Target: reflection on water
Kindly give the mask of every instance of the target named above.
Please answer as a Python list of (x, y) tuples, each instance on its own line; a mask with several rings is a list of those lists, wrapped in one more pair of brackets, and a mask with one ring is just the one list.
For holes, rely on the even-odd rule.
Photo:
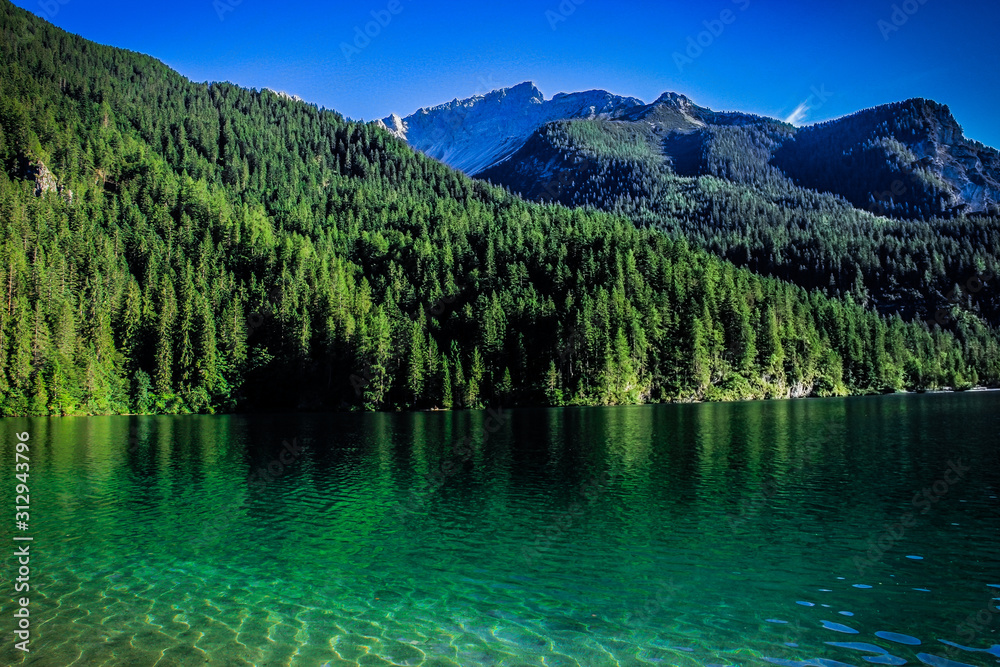
[[(30, 431), (33, 549), (31, 654), (0, 647), (4, 665), (464, 665), (994, 665), (1000, 662), (1000, 533), (998, 442), (1000, 395), (986, 393), (736, 404), (416, 414), (38, 419), (0, 421), (4, 460), (12, 460), (13, 432)], [(0, 486), (3, 507), (13, 507), (12, 484)]]

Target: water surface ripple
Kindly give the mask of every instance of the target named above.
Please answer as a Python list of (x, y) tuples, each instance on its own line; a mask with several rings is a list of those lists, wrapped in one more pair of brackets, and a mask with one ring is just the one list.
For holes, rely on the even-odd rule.
[[(503, 411), (499, 430), (484, 438), (485, 413), (145, 417), (1, 420), (0, 448), (11, 462), (15, 432), (31, 433), (32, 651), (25, 655), (6, 641), (0, 650), (2, 664), (91, 666), (248, 665), (299, 667), (401, 665), (454, 666), (797, 665), (995, 665), (1000, 663), (1000, 613), (994, 611), (1000, 589), (999, 394), (982, 393), (729, 404)], [(0, 485), (3, 507), (13, 507), (13, 483)], [(8, 596), (0, 613), (9, 619), (13, 608)], [(452, 448), (472, 435), (468, 452)], [(8, 521), (2, 536), (12, 545)]]

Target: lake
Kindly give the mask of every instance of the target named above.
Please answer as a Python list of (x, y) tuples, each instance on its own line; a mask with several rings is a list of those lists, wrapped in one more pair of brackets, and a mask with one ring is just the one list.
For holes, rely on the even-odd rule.
[[(16, 535), (31, 535), (30, 654), (12, 648), (14, 593), (3, 596), (3, 665), (252, 665), (308, 667), (362, 665), (580, 665), (996, 665), (1000, 657), (1000, 489), (1000, 392), (747, 403), (438, 413), (0, 419), (5, 482), (0, 487), (3, 509), (14, 515), (14, 433), (30, 433), (30, 528), (17, 532), (12, 515), (1, 524), (9, 553)], [(6, 557), (2, 588), (12, 592), (16, 560)]]

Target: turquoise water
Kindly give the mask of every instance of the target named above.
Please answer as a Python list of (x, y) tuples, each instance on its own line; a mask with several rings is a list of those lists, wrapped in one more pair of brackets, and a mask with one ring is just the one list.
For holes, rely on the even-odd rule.
[[(12, 546), (14, 432), (31, 434), (31, 522), (31, 554), (31, 653), (13, 650), (13, 593), (3, 595), (1, 665), (332, 665), (866, 665), (871, 664), (994, 665), (1000, 662), (1000, 601), (1000, 393), (981, 393), (752, 403), (463, 413), (29, 419), (0, 420), (3, 468), (1, 539)], [(14, 558), (4, 559), (0, 587), (13, 591)], [(443, 464), (450, 474), (427, 481)], [(271, 465), (268, 478), (247, 476)]]

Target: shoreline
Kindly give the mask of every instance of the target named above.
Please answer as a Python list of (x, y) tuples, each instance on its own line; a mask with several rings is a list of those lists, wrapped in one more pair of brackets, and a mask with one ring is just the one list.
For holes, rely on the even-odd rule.
[[(796, 396), (708, 401), (698, 399), (616, 404), (574, 404), (557, 406), (547, 405), (515, 405), (503, 406), (503, 409), (545, 409), (631, 407), (678, 405), (725, 404), (759, 402), (806, 400), (817, 400), (915, 395), (934, 395), (1000, 392), (1000, 387), (977, 386), (969, 389), (955, 389), (949, 388), (918, 390), (905, 390), (882, 393), (858, 393), (828, 396)], [(259, 411), (182, 412), (174, 413), (164, 412), (152, 413), (110, 413), (51, 415), (12, 415), (0, 417), (0, 421), (11, 419), (42, 418), (134, 417), (226, 416), (303, 415), (366, 414), (398, 414), (451, 413), (484, 411), (501, 404), (471, 408), (446, 409), (437, 407), (416, 409), (379, 410), (369, 411), (359, 409), (353, 410), (290, 410), (269, 412)]]

